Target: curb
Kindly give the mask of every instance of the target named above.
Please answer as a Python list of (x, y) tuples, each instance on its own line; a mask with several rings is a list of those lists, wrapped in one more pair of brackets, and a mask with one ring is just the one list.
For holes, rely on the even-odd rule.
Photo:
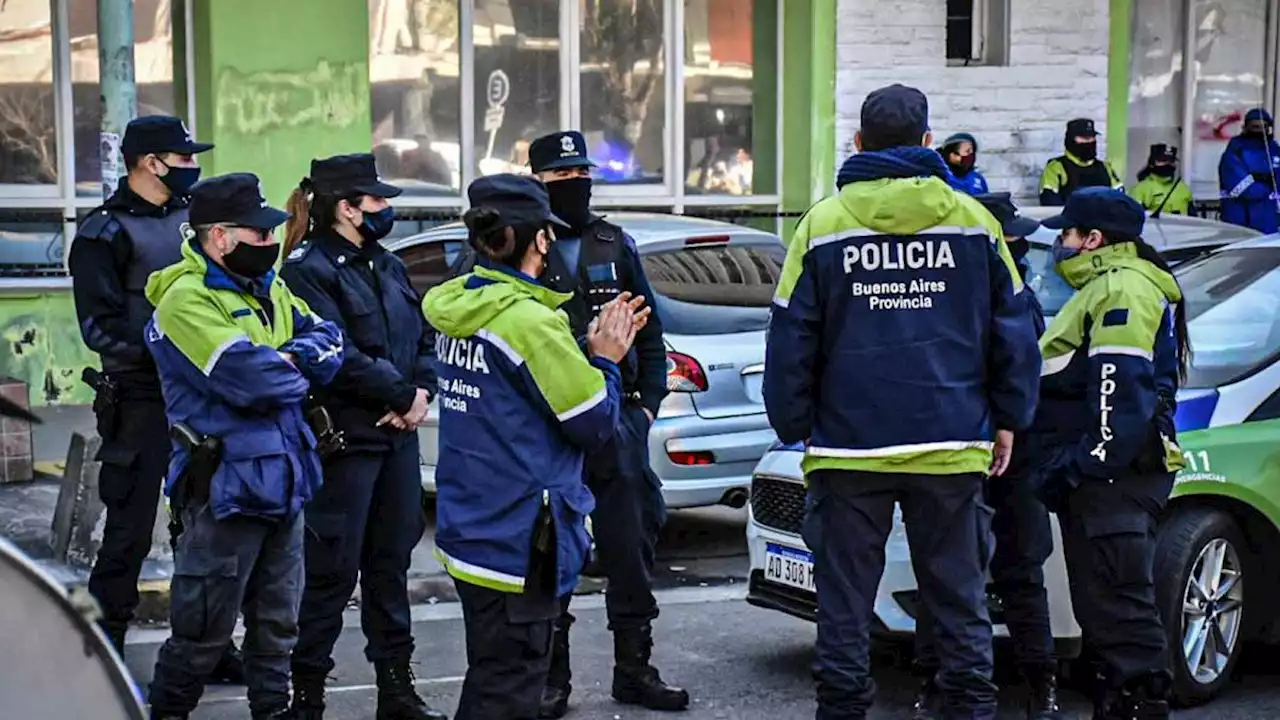
[[(168, 624), (170, 619), (170, 581), (166, 579), (141, 580), (138, 585), (140, 598), (134, 621), (143, 624)], [(449, 603), (457, 602), (458, 598), (453, 578), (446, 573), (435, 573), (408, 577), (408, 597), (410, 605)], [(575, 590), (574, 595), (589, 595), (603, 592), (604, 580), (583, 576)], [(359, 588), (357, 587), (350, 604), (359, 606)]]

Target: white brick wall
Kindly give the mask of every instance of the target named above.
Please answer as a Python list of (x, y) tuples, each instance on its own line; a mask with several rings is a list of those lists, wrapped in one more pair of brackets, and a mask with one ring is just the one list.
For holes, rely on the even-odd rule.
[(1024, 200), (1037, 197), (1039, 176), (1047, 159), (1061, 154), (1066, 120), (1076, 117), (1091, 117), (1104, 135), (1107, 103), (1108, 0), (1011, 0), (1009, 66), (948, 67), (945, 55), (945, 0), (839, 0), (837, 24), (836, 144), (839, 163), (852, 151), (853, 137), (859, 125), (860, 106), (869, 91), (896, 82), (920, 88), (929, 98), (931, 127), (938, 142), (953, 132), (966, 131), (976, 135), (980, 145), (978, 164), (994, 192), (1009, 191)]

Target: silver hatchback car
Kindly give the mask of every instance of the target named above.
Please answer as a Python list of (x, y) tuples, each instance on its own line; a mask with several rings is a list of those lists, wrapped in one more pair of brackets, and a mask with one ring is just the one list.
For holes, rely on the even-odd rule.
[[(662, 405), (649, 435), (651, 466), (662, 483), (665, 502), (672, 509), (722, 504), (740, 508), (748, 501), (752, 470), (776, 439), (765, 415), (761, 388), (766, 330), (774, 290), (781, 271), (786, 249), (773, 233), (717, 221), (661, 213), (609, 213), (608, 217), (634, 238), (655, 297), (650, 300), (662, 323), (667, 351), (667, 380), (670, 393)], [(415, 287), (422, 293), (443, 281), (464, 247), (467, 229), (460, 223), (447, 224), (416, 235), (387, 241), (386, 247), (404, 260)], [(434, 407), (427, 424), (420, 430), (424, 488), (433, 493), (438, 437)]]

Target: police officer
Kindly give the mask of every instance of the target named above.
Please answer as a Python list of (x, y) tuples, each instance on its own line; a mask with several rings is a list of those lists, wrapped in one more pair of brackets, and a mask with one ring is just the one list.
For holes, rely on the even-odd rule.
[(310, 175), (292, 194), (288, 206), (293, 215), (286, 230), (286, 257), (281, 273), (291, 290), (322, 317), (342, 327), (347, 357), (333, 383), (316, 394), (345, 438), (345, 449), (325, 459), (325, 483), (307, 509), (307, 586), (302, 601), (299, 642), (293, 656), (295, 710), (302, 719), (323, 717), (325, 678), (334, 665), (331, 653), (342, 629), (342, 615), (359, 578), (362, 588), (362, 628), (369, 642), (367, 657), (375, 665), (378, 685), (378, 717), (386, 720), (447, 718), (427, 707), (415, 690), (410, 664), (414, 648), (407, 588), (407, 574), (413, 550), (424, 532), (417, 427), (424, 422), (436, 383), (433, 367), (434, 336), (421, 314), (420, 300), (401, 261), (378, 242), (392, 230), (395, 214), (387, 199), (400, 195), (400, 189), (380, 181), (372, 154), (362, 153), (312, 160)]
[(648, 311), (635, 316), (627, 295), (607, 306), (590, 326), (585, 340), (589, 361), (557, 310), (569, 297), (537, 282), (551, 255), (559, 219), (551, 212), (544, 186), (534, 178), (500, 174), (478, 179), (468, 189), (471, 208), (464, 216), (471, 244), (480, 256), (473, 272), (430, 290), (423, 305), (427, 319), (441, 334), (438, 366), (441, 377), (440, 452), (437, 467), (437, 545), (445, 567), (454, 578), (463, 608), (469, 665), (456, 720), (527, 720), (537, 717), (550, 665), (550, 637), (561, 610), (560, 598), (573, 592), (590, 546), (585, 520), (594, 503), (583, 476), (584, 453), (610, 442), (625, 402), (619, 367)]
[(250, 710), (254, 718), (289, 717), (289, 654), (297, 637), (297, 611), (303, 579), (303, 505), (322, 483), (320, 463), (302, 409), (312, 384), (329, 383), (343, 362), (342, 336), (338, 327), (317, 317), (276, 278), (273, 268), (281, 250), (272, 230), (289, 216), (267, 204), (256, 175), (240, 173), (211, 178), (193, 188), (189, 227), (179, 263), (152, 274), (146, 285), (147, 298), (157, 307), (145, 340), (158, 369), (169, 421), (174, 425), (175, 450), (165, 490), (185, 526), (178, 540), (171, 594), (171, 636), (160, 649), (150, 695), (153, 718), (186, 718), (198, 704), (205, 680), (230, 638), (243, 604), (246, 629), (244, 648)]
[[(666, 354), (659, 317), (651, 315), (621, 366), (626, 399), (617, 435), (612, 442), (590, 455), (587, 462), (588, 485), (597, 499), (593, 525), (599, 562), (607, 577), (606, 604), (610, 630), (614, 633), (615, 665), (611, 692), (616, 701), (657, 710), (681, 710), (688, 705), (688, 692), (666, 684), (651, 664), (652, 622), (659, 615), (651, 578), (656, 542), (666, 515), (660, 484), (649, 465), (647, 434), (666, 392)], [(645, 298), (653, 297), (633, 240), (622, 229), (590, 211), (592, 184), (585, 140), (579, 132), (563, 131), (537, 138), (530, 146), (530, 167), (547, 188), (552, 210), (569, 225), (560, 234), (540, 280), (550, 288), (573, 295), (564, 306), (576, 338), (585, 338), (589, 321), (622, 292)], [(556, 624), (551, 672), (541, 718), (558, 718), (566, 714), (571, 688), (568, 632), (575, 618), (568, 612), (570, 596), (564, 597), (565, 611)], [(466, 271), (475, 260), (475, 253), (468, 253), (455, 265), (454, 274)]]
[(963, 132), (951, 135), (943, 143), (939, 151), (955, 178), (954, 188), (975, 196), (987, 193), (989, 189), (985, 176), (976, 167), (978, 145), (976, 139), (972, 134)]
[(1123, 188), (1123, 183), (1108, 162), (1098, 158), (1098, 133), (1091, 119), (1079, 118), (1068, 121), (1064, 138), (1065, 154), (1052, 159), (1046, 164), (1041, 180), (1040, 205), (1045, 206), (1062, 206), (1074, 191), (1084, 187), (1100, 187)]
[(942, 717), (995, 718), (996, 689), (992, 681), (992, 631), (985, 604), (991, 510), (982, 502), (985, 475), (1005, 472), (1015, 432), (1027, 427), (1033, 411), (1039, 359), (1021, 282), (995, 219), (973, 198), (948, 187), (946, 166), (931, 146), (927, 99), (915, 88), (894, 85), (872, 92), (863, 103), (855, 153), (840, 171), (847, 182), (838, 193), (815, 204), (801, 220), (789, 248), (773, 307), (765, 360), (764, 397), (770, 421), (782, 442), (807, 442), (803, 466), (810, 491), (803, 536), (814, 555), (818, 602), (817, 673), (819, 720), (866, 717), (875, 693), (868, 662), (875, 598), (884, 567), (884, 546), (892, 527), (895, 503), (901, 504), (922, 604), (929, 610), (940, 668), (934, 680), (946, 706)]
[[(1055, 657), (1043, 566), (1052, 552), (1052, 534), (1048, 511), (1027, 483), (1031, 469), (1025, 449), (1016, 444), (1006, 473), (987, 479), (986, 502), (993, 508), (992, 527), (995, 543), (990, 568), (994, 591), (1004, 606), (1004, 621), (1012, 638), (1016, 662), (1031, 691), (1026, 710), (1027, 720), (1057, 720), (1061, 717), (1058, 699)], [(1026, 238), (1040, 228), (1038, 221), (1019, 215), (1009, 192), (974, 196), (1000, 222), (1002, 234), (1024, 284), (1029, 270), (1025, 257), (1029, 247)], [(933, 680), (940, 664), (933, 646), (931, 615), (924, 609), (917, 614), (915, 671), (923, 680), (913, 719), (928, 720), (939, 717), (941, 699)], [(1039, 337), (1045, 329), (1044, 313), (1031, 287), (1023, 286), (1028, 313)]]
[(1046, 227), (1062, 231), (1054, 248), (1057, 271), (1077, 292), (1055, 317), (1041, 340), (1043, 359), (1039, 406), (1027, 446), (1035, 470), (1033, 483), (1050, 509), (1059, 515), (1073, 605), (1088, 651), (1101, 660), (1094, 718), (1109, 720), (1168, 718), (1167, 698), (1171, 682), (1165, 630), (1155, 601), (1154, 566), (1157, 519), (1173, 487), (1174, 473), (1183, 465), (1174, 430), (1175, 395), (1186, 371), (1189, 354), (1185, 306), (1178, 283), (1159, 254), (1141, 239), (1146, 214), (1137, 202), (1120, 191), (1094, 187), (1072, 195), (1062, 213), (1043, 222)]
[[(162, 481), (169, 458), (168, 427), (154, 362), (146, 350), (142, 331), (153, 311), (143, 291), (149, 274), (180, 260), (182, 240), (178, 227), (187, 220), (189, 190), (201, 175), (196, 156), (213, 148), (212, 144), (195, 142), (183, 123), (174, 116), (142, 116), (128, 123), (121, 148), (128, 173), (104, 204), (90, 212), (73, 241), (68, 262), (79, 323), (84, 343), (101, 357), (103, 375), (97, 380), (95, 410), (102, 446), (96, 458), (102, 463), (98, 485), (107, 516), (102, 541), (88, 586), (103, 611), (102, 629), (119, 653), (123, 653), (125, 633), (139, 601), (137, 583), (143, 561), (149, 552)], [(214, 674), (216, 680), (243, 681), (243, 670), (238, 653), (232, 644)]]
[(1255, 108), (1246, 113), (1244, 127), (1239, 135), (1230, 140), (1220, 160), (1219, 169), (1221, 196), (1221, 219), (1226, 222), (1253, 228), (1263, 233), (1272, 233), (1280, 229), (1280, 147), (1274, 139), (1274, 123), (1271, 114), (1262, 108)]
[(1177, 148), (1163, 143), (1151, 145), (1147, 164), (1138, 174), (1138, 182), (1131, 194), (1145, 209), (1156, 215), (1164, 213), (1185, 215), (1189, 212), (1193, 197), (1189, 188), (1178, 174)]

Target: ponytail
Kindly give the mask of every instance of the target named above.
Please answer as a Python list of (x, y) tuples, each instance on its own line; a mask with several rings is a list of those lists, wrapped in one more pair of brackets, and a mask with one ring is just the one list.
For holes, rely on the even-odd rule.
[(293, 190), (288, 199), (285, 208), (291, 215), (285, 226), (285, 236), (283, 242), (282, 254), (286, 257), (293, 251), (310, 230), (311, 214), (311, 180), (305, 176), (298, 186)]

